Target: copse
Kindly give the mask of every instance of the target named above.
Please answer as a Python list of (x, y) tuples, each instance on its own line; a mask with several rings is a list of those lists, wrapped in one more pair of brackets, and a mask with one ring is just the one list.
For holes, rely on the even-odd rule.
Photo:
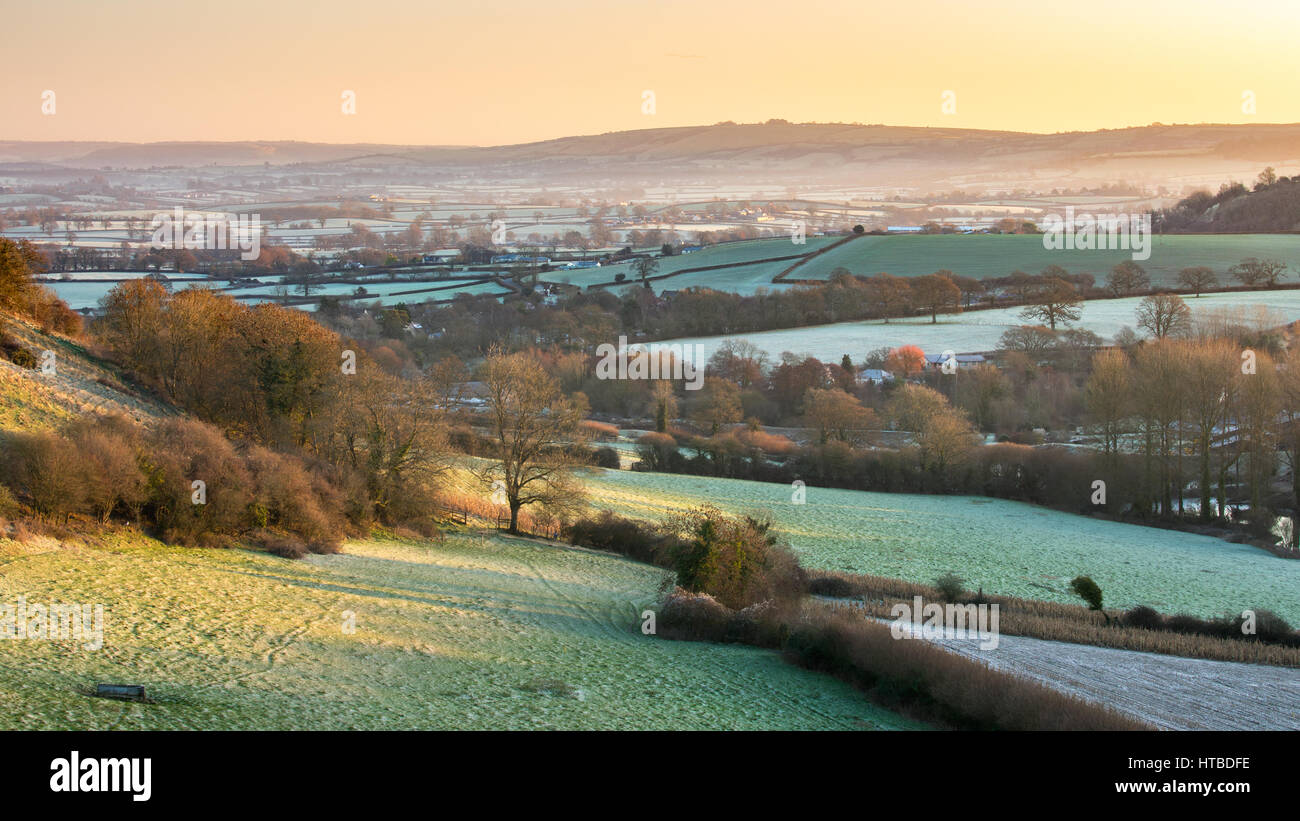
[(345, 520), (341, 493), (318, 464), (253, 445), (238, 448), (215, 427), (193, 419), (173, 418), (147, 431), (122, 416), (82, 417), (58, 432), (6, 434), (0, 445), (6, 457), (0, 467), (0, 479), (41, 520), (64, 524), (74, 517), (89, 517), (102, 524), (116, 518), (145, 527), (165, 541), (190, 546), (216, 546), (236, 542), (264, 547), (282, 555), (296, 557), (308, 552), (334, 552), (342, 537), (356, 525)]
[(44, 330), (76, 335), (82, 330), (81, 317), (73, 311), (49, 289), (37, 282), (33, 277), (47, 268), (46, 259), (34, 245), (26, 240), (15, 241), (0, 236), (0, 312), (8, 312), (28, 317), (41, 325)]
[(400, 378), (387, 372), (354, 342), (346, 341), (303, 312), (266, 304), (248, 308), (225, 295), (198, 288), (171, 293), (154, 281), (135, 280), (118, 286), (102, 301), (103, 315), (92, 327), (97, 339), (113, 359), (165, 398), (235, 440), (325, 463), (351, 520), (427, 526), (439, 480), (448, 467), (446, 380)]

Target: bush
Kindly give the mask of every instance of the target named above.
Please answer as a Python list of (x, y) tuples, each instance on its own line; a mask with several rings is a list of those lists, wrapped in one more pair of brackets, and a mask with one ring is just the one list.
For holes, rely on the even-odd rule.
[(39, 364), (37, 357), (30, 351), (23, 347), (19, 346), (14, 348), (8, 352), (8, 357), (11, 362), (17, 366), (33, 370), (37, 368)]
[(617, 553), (644, 562), (662, 566), (667, 562), (666, 554), (671, 538), (640, 522), (618, 516), (609, 511), (605, 511), (595, 518), (587, 517), (567, 525), (564, 534), (571, 544)]
[(0, 518), (9, 519), (13, 519), (17, 518), (21, 515), (22, 511), (20, 504), (14, 495), (6, 485), (0, 483)]
[(666, 637), (688, 640), (722, 641), (732, 612), (708, 594), (692, 592), (678, 588), (661, 604), (657, 619), (656, 629)]
[(1103, 595), (1099, 586), (1089, 576), (1080, 576), (1073, 579), (1070, 584), (1072, 591), (1084, 601), (1090, 609), (1102, 611)]
[[(201, 533), (239, 533), (250, 525), (250, 512), (252, 479), (247, 468), (231, 443), (213, 426), (191, 420), (176, 419), (163, 423), (149, 439), (146, 461), (149, 483), (149, 506), (152, 518), (166, 541), (187, 545), (197, 545)], [(193, 484), (202, 481), (204, 496), (200, 501)]]
[[(1262, 641), (1274, 643), (1297, 643), (1300, 639), (1289, 623), (1284, 618), (1270, 610), (1264, 609), (1255, 609), (1255, 629), (1254, 638)], [(1242, 633), (1242, 628), (1246, 619), (1239, 615), (1231, 623), (1233, 632), (1238, 636), (1247, 635)]]
[(616, 440), (619, 436), (619, 429), (614, 425), (593, 420), (583, 420), (580, 427), (584, 431), (593, 439), (599, 441), (611, 441)]
[(105, 523), (120, 506), (134, 518), (138, 519), (148, 493), (147, 483), (140, 469), (138, 456), (139, 436), (129, 421), (102, 419), (75, 426), (70, 437), (84, 457), (83, 471), (87, 510)]
[(41, 433), (17, 435), (12, 444), (14, 456), (7, 468), (6, 480), (13, 486), (24, 489), (35, 512), (52, 520), (65, 519), (81, 511), (85, 503), (86, 483), (80, 454), (72, 443), (56, 434)]
[(950, 572), (942, 575), (935, 579), (934, 585), (945, 602), (956, 603), (960, 601), (964, 593), (964, 580)]
[(1164, 619), (1159, 612), (1148, 606), (1136, 606), (1122, 615), (1120, 621), (1123, 626), (1153, 630), (1163, 629), (1165, 625)]
[(808, 580), (808, 590), (809, 594), (837, 598), (849, 598), (857, 595), (857, 588), (846, 579), (836, 576), (818, 575)]
[(257, 524), (263, 527), (271, 526), (294, 534), (309, 544), (311, 552), (337, 552), (344, 523), (341, 519), (341, 494), (326, 483), (313, 477), (298, 460), (260, 447), (251, 447), (246, 458), (253, 479), (254, 497), (251, 508), (259, 520)]
[(672, 435), (665, 433), (656, 433), (652, 432), (641, 435), (637, 441), (639, 457), (651, 471), (661, 471), (670, 467), (673, 463), (673, 458), (677, 456), (677, 442)]
[(678, 575), (679, 583), (687, 589), (711, 594), (726, 606), (737, 609), (768, 600), (789, 601), (801, 597), (806, 587), (806, 578), (793, 553), (778, 538), (769, 519), (746, 516), (735, 518), (725, 516), (715, 508), (707, 507), (694, 510), (678, 518), (672, 528), (684, 537), (672, 550), (671, 565)]

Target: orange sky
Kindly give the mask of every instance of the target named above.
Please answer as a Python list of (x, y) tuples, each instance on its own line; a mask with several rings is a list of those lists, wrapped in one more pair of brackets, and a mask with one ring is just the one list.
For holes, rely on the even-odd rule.
[[(273, 139), (430, 144), (498, 144), (636, 128), (785, 119), (1052, 131), (1180, 122), (1300, 122), (1300, 51), (1293, 42), (1300, 18), (1298, 0), (1251, 0), (1230, 4), (1194, 0), (937, 2), (670, 0), (501, 0), (449, 3), (433, 0), (210, 0), (200, 3), (153, 0), (10, 0), (3, 5), (4, 49), (0, 56), (0, 139), (129, 141)], [(342, 91), (356, 92), (356, 115), (341, 113)], [(55, 91), (55, 114), (42, 115), (42, 92)], [(642, 94), (655, 92), (656, 113), (642, 114)], [(956, 114), (942, 113), (943, 94), (955, 92)], [(1243, 113), (1243, 92), (1253, 92), (1257, 112)]]

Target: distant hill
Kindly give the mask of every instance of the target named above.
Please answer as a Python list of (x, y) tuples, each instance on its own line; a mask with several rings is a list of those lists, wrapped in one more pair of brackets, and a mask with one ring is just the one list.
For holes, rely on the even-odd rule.
[(414, 166), (476, 173), (495, 178), (575, 180), (584, 179), (690, 179), (702, 183), (786, 182), (790, 185), (839, 182), (856, 187), (876, 185), (928, 189), (1075, 186), (1123, 181), (1178, 186), (1252, 176), (1267, 164), (1286, 174), (1300, 170), (1300, 124), (1224, 125), (1154, 125), (1123, 129), (1051, 134), (851, 124), (798, 124), (774, 121), (763, 124), (732, 124), (625, 131), (495, 147), (413, 146), (287, 142), (49, 143), (0, 142), (0, 163), (39, 162), (79, 168), (232, 165)]
[(1167, 232), (1197, 232), (1220, 233), (1244, 232), (1267, 233), (1300, 231), (1300, 176), (1279, 178), (1269, 184), (1257, 183), (1253, 191), (1239, 184), (1227, 184), (1216, 194), (1198, 193), (1182, 200), (1173, 207), (1160, 212), (1157, 216), (1159, 228)]

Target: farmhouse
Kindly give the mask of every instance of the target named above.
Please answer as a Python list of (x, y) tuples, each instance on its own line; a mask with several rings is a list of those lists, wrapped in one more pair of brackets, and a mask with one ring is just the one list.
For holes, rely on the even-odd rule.
[[(981, 354), (958, 354), (950, 357), (955, 360), (959, 369), (968, 369), (984, 363), (987, 359)], [(945, 362), (949, 357), (942, 354), (925, 354), (927, 368), (934, 370), (940, 370)]]
[(880, 369), (863, 368), (856, 375), (859, 383), (868, 383), (880, 385), (887, 381), (893, 382), (894, 376), (891, 372)]

